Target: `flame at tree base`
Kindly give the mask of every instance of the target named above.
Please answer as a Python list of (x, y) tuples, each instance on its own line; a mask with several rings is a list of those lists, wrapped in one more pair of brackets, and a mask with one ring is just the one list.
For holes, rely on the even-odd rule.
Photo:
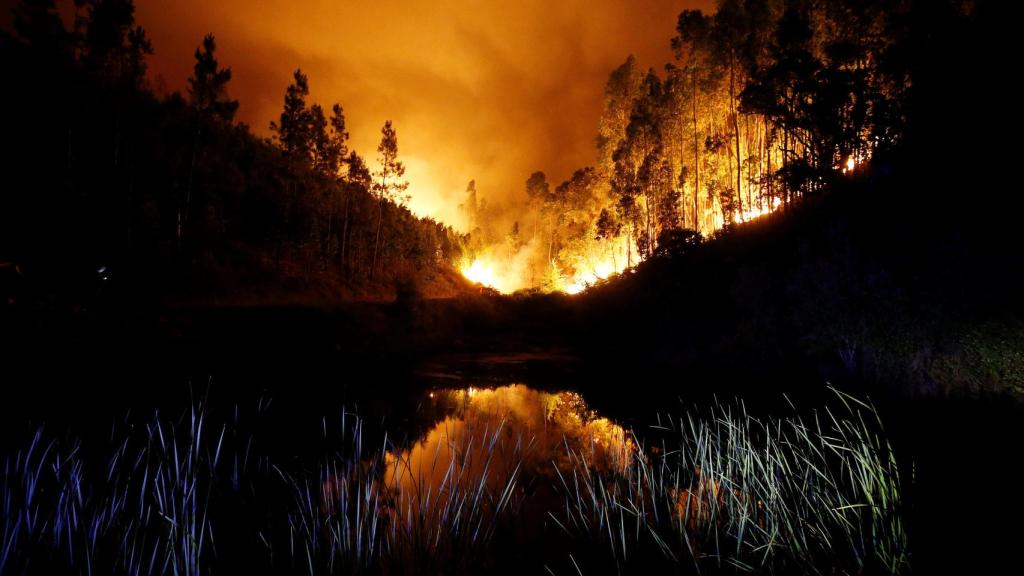
[(549, 261), (533, 243), (527, 244), (516, 252), (500, 256), (489, 250), (463, 262), (459, 272), (469, 281), (505, 294), (510, 294), (519, 290), (536, 289), (547, 292), (559, 292), (574, 295), (627, 270), (626, 264), (629, 260), (629, 247), (624, 236), (604, 242), (595, 250), (588, 250), (560, 262)]
[(494, 288), (499, 281), (491, 265), (480, 259), (476, 259), (468, 266), (462, 268), (461, 272), (465, 278), (475, 283)]
[(611, 260), (599, 262), (588, 268), (578, 270), (572, 275), (561, 274), (553, 265), (546, 282), (532, 283), (490, 258), (484, 256), (476, 258), (460, 267), (460, 273), (472, 283), (496, 290), (503, 294), (510, 294), (520, 290), (536, 287), (552, 292), (561, 292), (571, 295), (579, 294), (585, 290), (624, 271), (626, 266), (617, 266)]
[[(556, 262), (548, 260), (546, 246), (531, 242), (512, 252), (492, 246), (463, 263), (459, 271), (470, 282), (507, 294), (526, 289), (536, 289), (547, 292), (560, 292), (571, 295), (576, 295), (606, 280), (631, 269), (626, 263), (636, 263), (643, 260), (627, 236), (623, 235), (592, 244), (576, 251), (568, 250), (559, 255)], [(782, 207), (783, 201), (778, 197), (770, 199), (763, 199), (731, 215), (734, 224), (749, 222), (773, 213)], [(716, 228), (720, 228), (723, 223), (717, 221)]]

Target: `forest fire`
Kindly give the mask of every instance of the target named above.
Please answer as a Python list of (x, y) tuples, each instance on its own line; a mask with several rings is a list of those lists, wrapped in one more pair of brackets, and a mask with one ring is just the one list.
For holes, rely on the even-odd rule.
[[(503, 294), (510, 294), (518, 290), (531, 287), (530, 279), (522, 277), (500, 262), (486, 257), (478, 257), (460, 267), (461, 274), (473, 283), (496, 290)], [(625, 261), (618, 263), (610, 257), (604, 260), (589, 263), (584, 267), (579, 268), (574, 274), (568, 275), (557, 274), (548, 287), (552, 291), (575, 295), (623, 271)]]
[(0, 361), (8, 393), (0, 404), (0, 574), (374, 574), (403, 575), (841, 574), (1002, 573), (1019, 562), (1020, 520), (1011, 486), (1024, 482), (1011, 438), (1024, 438), (1024, 265), (1017, 234), (1021, 197), (1012, 186), (1017, 148), (998, 145), (1010, 127), (1017, 18), (1009, 2), (994, 0), (634, 0), (367, 2), (324, 0), (9, 0), (0, 10), (0, 58), (9, 90), (0, 90), (5, 140), (0, 199)]
[(492, 266), (480, 259), (474, 259), (471, 264), (462, 268), (461, 272), (469, 281), (489, 287), (496, 288), (498, 280)]
[(756, 219), (773, 212), (781, 206), (782, 202), (780, 198), (774, 198), (769, 202), (765, 202), (759, 205), (743, 211), (740, 215), (738, 219), (741, 222), (747, 222)]
[(561, 288), (565, 293), (573, 295), (581, 292), (593, 286), (602, 281), (622, 272), (624, 268), (617, 266), (615, 260), (608, 257), (608, 259), (600, 261), (587, 269), (580, 271), (573, 277), (568, 280)]
[(849, 175), (853, 174), (857, 167), (867, 161), (869, 157), (868, 154), (855, 155), (851, 154), (847, 158), (841, 165), (841, 171), (843, 175)]
[(503, 294), (510, 294), (529, 285), (518, 277), (505, 265), (499, 260), (482, 255), (466, 263), (460, 268), (460, 272), (465, 278), (474, 283), (497, 291)]
[[(766, 30), (735, 27), (744, 20), (742, 4), (732, 4), (714, 16), (688, 10), (678, 22), (672, 45), (677, 60), (660, 73), (654, 68), (645, 69), (631, 56), (607, 76), (593, 159), (558, 182), (539, 170), (527, 176), (522, 195), (512, 201), (469, 184), (461, 209), (466, 225), (469, 254), (486, 254), (503, 279), (486, 277), (483, 267), (464, 269), (464, 275), (503, 292), (521, 288), (576, 294), (606, 278), (654, 256), (677, 254), (689, 241), (695, 244), (733, 226), (763, 217), (819, 189), (837, 175), (849, 176), (864, 169), (878, 147), (892, 146), (894, 139), (875, 133), (871, 120), (856, 112), (863, 106), (884, 108), (889, 94), (899, 94), (899, 83), (882, 75), (866, 76), (862, 94), (872, 93), (879, 102), (863, 104), (851, 95), (832, 92), (814, 93), (814, 84), (796, 84), (766, 64), (772, 51)], [(804, 119), (818, 113), (818, 108), (797, 111), (777, 106), (771, 98), (804, 90), (804, 102), (827, 101), (844, 136), (842, 142), (813, 133)], [(812, 43), (795, 53), (840, 71), (848, 64)], [(760, 53), (747, 56), (711, 39), (751, 37)], [(814, 35), (815, 24), (794, 13), (794, 23), (808, 39)], [(828, 39), (844, 46), (859, 41), (854, 37)], [(784, 68), (792, 64), (784, 60), (774, 65)]]
[[(550, 245), (537, 236), (527, 242), (517, 241), (514, 237), (497, 240), (478, 227), (475, 232), (481, 235), (480, 239), (470, 236), (470, 249), (476, 254), (471, 258), (465, 258), (459, 268), (460, 273), (472, 282), (508, 295), (519, 290), (537, 289), (546, 292), (560, 292), (573, 295), (615, 276), (641, 260), (635, 249), (631, 249), (628, 238), (624, 236), (576, 243), (572, 249), (564, 248), (556, 255)], [(527, 206), (526, 218), (532, 217)]]

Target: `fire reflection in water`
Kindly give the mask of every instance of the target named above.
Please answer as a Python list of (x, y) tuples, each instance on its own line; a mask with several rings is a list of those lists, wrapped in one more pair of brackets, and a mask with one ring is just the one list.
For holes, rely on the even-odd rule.
[(585, 455), (594, 467), (607, 470), (628, 466), (629, 458), (636, 450), (636, 445), (623, 428), (589, 409), (580, 394), (573, 392), (542, 392), (519, 384), (492, 389), (477, 388), (437, 390), (429, 393), (430, 402), (447, 415), (412, 446), (387, 453), (386, 485), (399, 493), (424, 495), (429, 492), (443, 498), (446, 487), (454, 487), (467, 480), (478, 489), (497, 490), (524, 473), (531, 475), (549, 475), (552, 462), (567, 464), (567, 451)]
[(384, 557), (397, 566), (414, 567), (418, 573), (448, 573), (488, 547), (496, 533), (516, 535), (526, 547), (545, 537), (536, 527), (553, 526), (565, 537), (606, 545), (617, 563), (652, 545), (673, 560), (691, 556), (698, 571), (701, 558), (716, 558), (727, 547), (741, 565), (796, 566), (834, 556), (836, 541), (857, 543), (851, 554), (857, 566), (868, 553), (898, 572), (906, 561), (906, 537), (898, 516), (899, 490), (896, 462), (886, 441), (864, 422), (863, 414), (846, 405), (851, 415), (831, 419), (833, 428), (811, 427), (799, 416), (764, 421), (746, 413), (746, 408), (716, 405), (708, 412), (693, 411), (650, 427), (663, 443), (644, 449), (629, 432), (590, 409), (578, 393), (550, 393), (515, 385), (496, 388), (439, 389), (424, 393), (424, 405), (439, 415), (434, 425), (410, 446), (388, 443), (368, 455), (360, 451), (361, 437), (357, 423), (354, 456), (321, 468), (319, 502), (304, 483), (293, 482), (298, 504), (292, 527), (306, 543), (312, 566), (314, 555), (331, 571), (341, 560), (360, 570)]
[[(359, 569), (385, 556), (428, 573), (450, 571), (451, 563), (466, 562), (491, 539), (503, 520), (531, 518), (530, 525), (539, 525), (557, 502), (556, 477), (572, 476), (583, 461), (587, 471), (620, 476), (640, 454), (635, 442), (624, 429), (589, 409), (581, 396), (573, 392), (548, 393), (518, 385), (495, 388), (437, 389), (424, 394), (424, 406), (441, 416), (435, 425), (411, 445), (394, 445), (386, 440), (383, 448), (368, 454), (361, 451), (361, 421), (357, 419), (354, 457), (343, 462), (331, 464), (321, 471), (321, 502), (317, 505), (303, 486), (296, 484), (299, 526), (312, 549), (322, 550), (328, 567), (341, 557)], [(433, 567), (417, 565), (425, 558), (438, 565)]]

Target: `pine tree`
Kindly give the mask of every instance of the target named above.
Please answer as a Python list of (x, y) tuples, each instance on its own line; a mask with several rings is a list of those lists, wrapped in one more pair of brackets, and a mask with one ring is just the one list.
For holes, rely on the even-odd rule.
[(337, 171), (337, 158), (333, 151), (333, 144), (328, 131), (328, 120), (322, 107), (315, 103), (308, 109), (308, 117), (309, 143), (312, 166), (316, 172), (326, 176), (334, 176)]
[(346, 121), (343, 108), (341, 104), (335, 103), (332, 107), (332, 114), (329, 122), (330, 126), (330, 143), (333, 172), (334, 177), (342, 178), (342, 169), (347, 160), (349, 154), (348, 147), (349, 134), (346, 128)]
[(278, 142), (286, 154), (294, 158), (310, 159), (311, 149), (311, 136), (310, 132), (311, 114), (306, 105), (306, 98), (309, 94), (308, 77), (298, 68), (294, 73), (294, 81), (287, 88), (284, 100), (284, 107), (278, 122), (271, 122), (271, 129), (275, 134)]
[[(341, 239), (341, 264), (343, 272), (347, 274), (349, 268), (348, 261), (348, 248), (351, 226), (350, 226), (353, 198), (357, 194), (362, 195), (368, 193), (372, 182), (372, 176), (363, 159), (354, 150), (349, 153), (344, 162), (348, 168), (345, 180), (342, 187), (345, 195), (344, 203), (343, 224)], [(341, 132), (347, 139), (347, 132)]]
[(216, 43), (213, 33), (204, 36), (201, 46), (194, 52), (195, 60), (193, 74), (188, 81), (188, 87), (191, 104), (199, 116), (194, 132), (192, 150), (184, 202), (178, 205), (176, 232), (177, 245), (180, 251), (190, 217), (197, 159), (201, 143), (201, 138), (204, 122), (216, 121), (231, 122), (238, 107), (238, 101), (229, 99), (227, 95), (227, 85), (232, 76), (230, 68), (220, 68), (215, 55)]
[(135, 7), (133, 0), (76, 0), (76, 6), (85, 9), (87, 15), (81, 23), (84, 28), (85, 53), (84, 62), (87, 69), (100, 79), (109, 83), (129, 87), (141, 87), (146, 71), (145, 58), (153, 53), (152, 46), (143, 28), (135, 25), (134, 16)]
[(70, 50), (72, 38), (65, 28), (53, 0), (21, 0), (13, 11), (13, 29), (17, 36), (29, 46), (42, 61), (43, 66), (63, 65), (70, 55)]
[(364, 160), (357, 152), (353, 150), (349, 154), (346, 160), (348, 166), (347, 177), (347, 181), (351, 184), (366, 192), (370, 191), (372, 183), (372, 175)]
[(371, 269), (371, 276), (376, 273), (380, 248), (384, 202), (386, 200), (402, 206), (410, 199), (404, 193), (408, 189), (409, 183), (403, 179), (405, 172), (404, 164), (398, 160), (398, 146), (397, 135), (389, 119), (382, 128), (382, 138), (378, 148), (378, 156), (379, 170), (374, 174), (379, 180), (374, 182), (373, 190), (378, 200), (378, 218), (374, 249), (374, 254)]
[(213, 33), (205, 35), (201, 46), (195, 50), (195, 62), (192, 76), (188, 81), (190, 99), (193, 106), (202, 116), (219, 119), (228, 122), (232, 121), (239, 105), (239, 101), (228, 98), (227, 85), (232, 77), (231, 67), (220, 68), (215, 54), (216, 48), (216, 42)]

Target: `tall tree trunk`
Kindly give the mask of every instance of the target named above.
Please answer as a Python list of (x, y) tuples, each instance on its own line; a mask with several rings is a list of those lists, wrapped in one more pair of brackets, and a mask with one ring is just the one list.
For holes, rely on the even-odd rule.
[(654, 201), (651, 207), (649, 242), (648, 254), (650, 258), (653, 253), (656, 244), (656, 240), (659, 223), (659, 213), (658, 208), (661, 201), (661, 193), (657, 190), (653, 190)]
[[(673, 171), (673, 179), (677, 181), (673, 185), (678, 184), (677, 177), (681, 172), (684, 165), (685, 149), (685, 121), (681, 110), (678, 120), (678, 141), (679, 151), (678, 155), (679, 163), (679, 172)], [(680, 186), (679, 206), (681, 210), (681, 214), (682, 224), (685, 229), (686, 226), (687, 214), (686, 205), (685, 190)]]
[(553, 241), (555, 232), (555, 228), (552, 216), (549, 215), (549, 230), (548, 263), (550, 269), (554, 268), (552, 259)]
[(767, 117), (764, 121), (765, 134), (764, 139), (765, 161), (765, 167), (762, 173), (767, 186), (767, 196), (770, 207), (774, 212), (774, 177), (772, 172), (771, 157), (771, 141), (769, 127)]
[(735, 71), (734, 58), (730, 58), (730, 83), (729, 87), (730, 97), (730, 110), (732, 119), (735, 138), (736, 168), (736, 195), (739, 213), (743, 215), (742, 189), (741, 185), (742, 175), (742, 169), (740, 139), (740, 134), (738, 122), (738, 108), (736, 107), (735, 88)]
[(644, 245), (644, 249), (649, 258), (650, 252), (651, 218), (651, 204), (650, 199), (649, 184), (643, 186), (643, 190), (644, 210), (642, 215), (644, 220), (643, 224), (645, 232)]
[(370, 277), (374, 278), (376, 274), (380, 241), (384, 198), (385, 193), (387, 189), (386, 180), (387, 176), (386, 169), (382, 169), (382, 182), (378, 197), (378, 215), (373, 256), (371, 266)]
[[(747, 179), (748, 183), (747, 190), (747, 204), (749, 208), (753, 206), (752, 192), (753, 168), (752, 162), (748, 161), (747, 166)], [(749, 151), (751, 150), (750, 125), (749, 115), (745, 115), (744, 129), (745, 135), (745, 139), (747, 143), (748, 156), (748, 160), (750, 155)], [(757, 150), (758, 148), (755, 143), (754, 149)], [(760, 208), (760, 202), (758, 204)]]
[(696, 72), (694, 72), (692, 97), (692, 119), (695, 157), (694, 170), (693, 205), (693, 213), (695, 229), (698, 233), (702, 230), (699, 221), (699, 208), (698, 204), (700, 168), (698, 127), (697, 116), (697, 89)]
[(634, 225), (631, 221), (628, 226), (627, 249), (627, 267), (632, 267), (632, 245), (634, 237)]
[(327, 220), (327, 229), (326, 240), (322, 254), (322, 266), (325, 271), (329, 264), (330, 260), (330, 245), (332, 240), (333, 228), (333, 221), (335, 217), (332, 205), (329, 209), (329, 214)]
[(341, 261), (341, 268), (343, 276), (347, 278), (348, 274), (347, 273), (348, 269), (346, 261), (346, 254), (348, 235), (349, 216), (350, 192), (351, 191), (345, 190), (345, 208), (342, 234), (340, 259)]
[[(782, 153), (782, 163), (780, 167), (781, 169), (785, 169), (789, 164), (790, 131), (788, 127), (784, 129), (784, 139)], [(784, 183), (782, 192), (785, 196), (783, 204), (787, 204), (791, 201), (788, 182)]]
[(371, 279), (375, 277), (376, 273), (380, 241), (382, 223), (383, 203), (383, 195), (380, 195), (378, 203), (378, 219), (376, 229), (374, 249), (370, 273)]

